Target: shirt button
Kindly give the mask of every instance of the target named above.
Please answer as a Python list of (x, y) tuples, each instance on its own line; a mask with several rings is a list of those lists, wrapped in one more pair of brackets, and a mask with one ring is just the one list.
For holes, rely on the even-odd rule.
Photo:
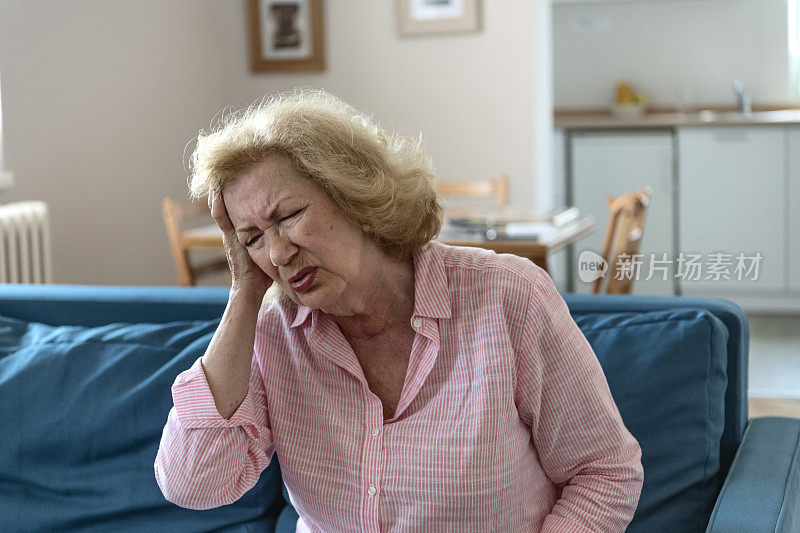
[(422, 325), (422, 321), (421, 319), (417, 317), (418, 318), (414, 318), (412, 322), (413, 326), (413, 327), (418, 328)]
[(373, 428), (371, 433), (373, 438), (379, 437), (380, 429), (376, 427), (374, 428)]
[(368, 495), (370, 496), (374, 496), (377, 492), (377, 490), (374, 485), (370, 485), (370, 486), (367, 491)]

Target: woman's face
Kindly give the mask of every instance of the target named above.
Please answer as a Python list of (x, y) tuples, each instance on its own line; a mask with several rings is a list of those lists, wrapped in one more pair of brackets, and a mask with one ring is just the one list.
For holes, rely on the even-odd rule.
[(341, 212), (328, 195), (317, 183), (300, 172), (286, 156), (273, 155), (245, 172), (225, 188), (223, 195), (227, 211), (236, 231), (237, 238), (247, 249), (252, 260), (297, 303), (331, 313), (344, 314), (349, 289), (363, 284), (363, 278), (383, 256), (376, 244)]

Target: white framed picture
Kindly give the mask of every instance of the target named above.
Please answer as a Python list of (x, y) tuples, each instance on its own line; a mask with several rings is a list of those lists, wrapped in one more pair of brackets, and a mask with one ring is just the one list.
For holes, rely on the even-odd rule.
[(470, 32), (478, 31), (480, 26), (479, 7), (479, 0), (396, 0), (398, 12), (398, 30), (401, 35)]

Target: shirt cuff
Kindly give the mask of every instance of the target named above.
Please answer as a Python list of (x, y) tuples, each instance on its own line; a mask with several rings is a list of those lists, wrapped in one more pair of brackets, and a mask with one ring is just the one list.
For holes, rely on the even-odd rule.
[(254, 422), (251, 393), (253, 387), (249, 387), (246, 397), (230, 419), (225, 419), (219, 414), (204, 371), (199, 357), (192, 366), (177, 377), (172, 387), (172, 397), (178, 420), (182, 428), (218, 428), (242, 426), (253, 426)]

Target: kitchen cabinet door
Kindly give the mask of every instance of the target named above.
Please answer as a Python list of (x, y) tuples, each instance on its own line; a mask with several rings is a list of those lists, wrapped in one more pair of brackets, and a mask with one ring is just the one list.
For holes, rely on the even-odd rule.
[(682, 293), (688, 295), (731, 297), (754, 297), (777, 296), (785, 292), (785, 220), (786, 132), (782, 126), (725, 127), (682, 128), (678, 129), (679, 165), (679, 252), (699, 255), (700, 273), (686, 269), (678, 279)]
[(796, 296), (800, 296), (800, 126), (793, 126), (788, 130), (789, 140), (788, 202), (788, 230), (785, 241), (787, 245), (788, 255), (788, 283), (790, 292)]
[(655, 263), (655, 266), (667, 266), (667, 271), (654, 269), (650, 280), (650, 257), (660, 262), (666, 252), (668, 260), (672, 258), (674, 245), (674, 190), (673, 135), (671, 131), (641, 131), (607, 132), (571, 131), (569, 135), (570, 201), (580, 209), (582, 214), (592, 214), (596, 220), (596, 228), (592, 235), (573, 245), (572, 264), (573, 289), (579, 293), (590, 293), (594, 284), (579, 280), (577, 264), (581, 251), (589, 250), (601, 253), (609, 215), (608, 196), (617, 196), (649, 186), (652, 190), (651, 204), (648, 208), (641, 250), (643, 260), (638, 277), (633, 286), (634, 294), (667, 295), (674, 294), (673, 264)]

